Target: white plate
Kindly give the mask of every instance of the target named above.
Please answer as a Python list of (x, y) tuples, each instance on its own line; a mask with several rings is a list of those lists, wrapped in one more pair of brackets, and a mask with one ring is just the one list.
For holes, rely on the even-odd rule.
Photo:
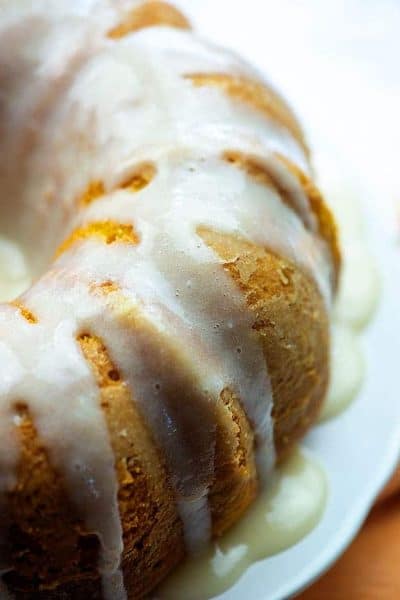
[[(280, 600), (291, 597), (320, 576), (345, 549), (357, 533), (380, 490), (390, 476), (400, 456), (400, 405), (398, 387), (398, 375), (400, 351), (400, 330), (398, 302), (400, 295), (400, 245), (396, 245), (395, 223), (398, 218), (393, 205), (371, 185), (365, 185), (373, 170), (372, 161), (363, 165), (364, 192), (362, 199), (365, 211), (372, 254), (376, 257), (381, 276), (383, 289), (380, 304), (373, 322), (363, 336), (363, 344), (367, 362), (366, 379), (361, 393), (348, 410), (333, 420), (316, 427), (303, 443), (324, 466), (329, 480), (330, 493), (325, 513), (318, 526), (302, 541), (286, 551), (255, 564), (249, 568), (235, 585), (217, 598), (221, 600)], [(232, 3), (228, 0), (187, 0), (177, 2), (203, 30), (210, 37), (243, 53), (263, 70), (268, 64), (279, 63), (282, 75), (274, 79), (287, 81), (286, 89), (294, 93), (294, 104), (303, 107), (307, 104), (307, 97), (300, 85), (298, 69), (290, 70), (294, 44), (288, 48), (287, 55), (282, 56), (281, 46), (272, 57), (267, 33), (274, 37), (274, 44), (279, 38), (279, 32), (272, 32), (274, 13), (270, 9), (274, 7), (278, 10), (277, 28), (282, 27), (282, 6), (274, 0), (266, 2), (249, 0), (245, 3)], [(313, 94), (313, 107), (316, 111), (315, 92), (321, 93), (324, 106), (314, 119), (320, 129), (318, 133), (310, 127), (312, 140), (321, 139), (321, 128), (325, 127), (324, 133), (334, 138), (336, 147), (343, 147), (342, 157), (347, 152), (346, 160), (355, 165), (362, 152), (351, 137), (351, 129), (341, 140), (336, 126), (323, 121), (323, 110), (327, 104), (333, 115), (346, 109), (335, 106), (335, 100), (318, 88), (318, 80), (314, 79), (315, 85), (308, 93)], [(309, 67), (304, 63), (304, 75), (307, 87), (320, 69), (335, 71), (335, 67), (316, 60), (309, 38), (299, 50), (303, 61), (307, 59), (307, 43), (310, 58)], [(301, 20), (296, 8), (296, 25), (310, 31), (307, 18)], [(303, 3), (315, 10), (317, 5), (313, 0)], [(282, 30), (281, 35), (288, 39), (287, 31)], [(265, 57), (260, 54), (264, 45)], [(340, 83), (340, 76), (336, 74), (336, 81)]]

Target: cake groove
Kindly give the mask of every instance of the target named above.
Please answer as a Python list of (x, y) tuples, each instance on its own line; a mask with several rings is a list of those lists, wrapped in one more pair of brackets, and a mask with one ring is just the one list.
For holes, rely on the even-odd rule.
[(269, 118), (277, 122), (289, 130), (308, 156), (309, 151), (305, 141), (303, 132), (291, 110), (279, 95), (269, 87), (255, 79), (246, 77), (242, 75), (233, 75), (225, 73), (192, 73), (190, 74), (185, 74), (185, 78), (191, 81), (194, 85), (199, 87), (206, 86), (215, 87), (221, 90), (233, 99), (243, 103), (260, 112)]
[(137, 166), (134, 170), (132, 174), (120, 185), (121, 188), (126, 189), (133, 192), (137, 192), (149, 185), (155, 176), (157, 171), (155, 165), (149, 162)]
[(113, 39), (117, 39), (144, 28), (155, 26), (166, 26), (184, 29), (190, 29), (190, 25), (187, 19), (173, 6), (165, 2), (153, 0), (150, 0), (132, 9), (130, 13), (126, 14), (120, 24), (116, 26), (108, 32), (108, 36)]
[(303, 221), (304, 225), (307, 229), (311, 230), (311, 226), (308, 220), (304, 218), (304, 210), (301, 210), (288, 190), (282, 187), (276, 177), (274, 177), (266, 162), (259, 157), (247, 155), (239, 151), (231, 150), (227, 150), (222, 153), (222, 158), (231, 164), (243, 170), (253, 179), (258, 183), (274, 188), (278, 193), (285, 204), (291, 209), (296, 212), (299, 217)]

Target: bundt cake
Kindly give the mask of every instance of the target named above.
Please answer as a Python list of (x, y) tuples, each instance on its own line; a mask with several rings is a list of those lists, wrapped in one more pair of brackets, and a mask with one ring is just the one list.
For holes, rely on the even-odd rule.
[(125, 0), (3, 0), (0, 6), (0, 184), (1, 232), (17, 241), (25, 253), (34, 282), (20, 298), (0, 305), (0, 554), (3, 594), (20, 599), (136, 599), (145, 596), (188, 554), (198, 552), (238, 520), (267, 480), (275, 462), (282, 459), (315, 419), (326, 391), (329, 374), (329, 311), (338, 276), (340, 257), (334, 220), (312, 180), (308, 149), (298, 122), (289, 107), (258, 72), (231, 53), (213, 46), (192, 32), (186, 18), (165, 2)]

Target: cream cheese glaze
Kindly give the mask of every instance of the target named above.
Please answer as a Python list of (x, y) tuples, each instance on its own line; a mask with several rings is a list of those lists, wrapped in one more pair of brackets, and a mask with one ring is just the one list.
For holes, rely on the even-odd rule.
[[(326, 244), (317, 234), (317, 227), (302, 187), (275, 157), (279, 152), (306, 172), (310, 170), (302, 148), (285, 128), (210, 89), (195, 89), (183, 76), (200, 70), (254, 76), (254, 70), (232, 54), (215, 48), (193, 34), (157, 28), (146, 29), (117, 42), (105, 35), (133, 2), (44, 2), (6, 4), (0, 27), (0, 177), (2, 230), (21, 245), (34, 278), (47, 266), (59, 241), (78, 228), (94, 222), (121, 222), (131, 233), (136, 244), (104, 246), (95, 239), (82, 240), (58, 259), (20, 299), (38, 321), (32, 328), (16, 305), (0, 306), (0, 495), (8, 490), (15, 478), (18, 450), (14, 436), (16, 399), (23, 398), (55, 465), (67, 481), (69, 493), (89, 530), (97, 533), (102, 545), (101, 569), (105, 596), (115, 599), (125, 597), (118, 569), (123, 548), (113, 457), (94, 379), (75, 339), (87, 330), (106, 338), (109, 350), (131, 388), (148, 424), (165, 454), (182, 521), (188, 550), (201, 550), (210, 539), (210, 518), (207, 496), (213, 473), (214, 431), (212, 411), (225, 387), (237, 393), (255, 430), (260, 479), (269, 474), (274, 462), (271, 385), (262, 352), (251, 326), (253, 319), (239, 290), (224, 270), (220, 260), (196, 234), (200, 226), (231, 233), (266, 247), (298, 264), (314, 278), (328, 307), (331, 299), (332, 263)], [(296, 212), (283, 203), (273, 187), (262, 186), (220, 158), (228, 148), (259, 158), (291, 196)], [(143, 162), (153, 165), (155, 179), (132, 200), (131, 191), (119, 188)], [(91, 290), (105, 281), (116, 283), (125, 302), (113, 311)], [(191, 397), (186, 399), (186, 411), (171, 404), (170, 386), (191, 379)], [(92, 181), (102, 182), (104, 197), (78, 210), (77, 199)], [(199, 358), (191, 361), (188, 348)], [(4, 558), (0, 570), (8, 569)]]

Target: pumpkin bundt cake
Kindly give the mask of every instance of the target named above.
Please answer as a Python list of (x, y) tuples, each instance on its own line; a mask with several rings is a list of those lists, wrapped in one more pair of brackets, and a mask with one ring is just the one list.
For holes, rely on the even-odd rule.
[(191, 31), (187, 19), (165, 2), (125, 0), (3, 0), (0, 7), (0, 188), (1, 232), (15, 239), (26, 255), (34, 282), (20, 298), (0, 306), (0, 554), (3, 595), (23, 599), (135, 599), (145, 596), (188, 554), (198, 552), (238, 520), (268, 479), (272, 468), (314, 422), (327, 388), (329, 373), (329, 312), (341, 261), (333, 218), (313, 183), (308, 151), (300, 126), (286, 103), (255, 70), (231, 53), (213, 46)]

